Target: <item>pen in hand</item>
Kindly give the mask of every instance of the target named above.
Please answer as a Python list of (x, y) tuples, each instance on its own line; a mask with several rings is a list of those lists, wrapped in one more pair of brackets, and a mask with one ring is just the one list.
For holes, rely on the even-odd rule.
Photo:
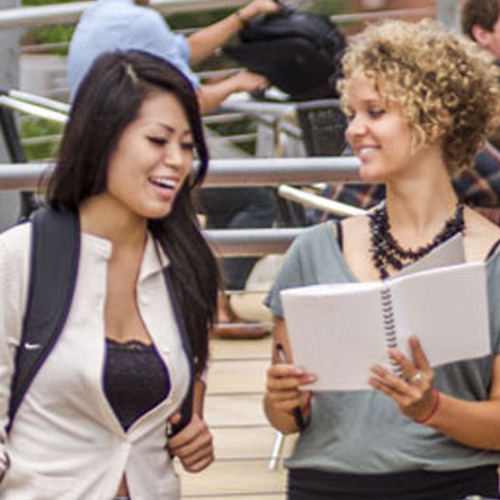
[[(303, 417), (302, 412), (299, 406), (293, 407), (293, 416), (297, 426), (300, 430), (304, 430), (306, 427)], [(276, 348), (279, 361), (284, 364), (288, 364), (287, 357), (282, 343), (278, 342), (276, 344)]]

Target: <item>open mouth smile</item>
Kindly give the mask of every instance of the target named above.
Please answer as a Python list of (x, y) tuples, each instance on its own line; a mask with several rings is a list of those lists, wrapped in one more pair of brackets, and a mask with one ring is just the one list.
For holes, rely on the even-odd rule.
[(153, 177), (149, 177), (149, 182), (150, 182), (154, 185), (159, 187), (163, 189), (173, 190), (177, 187), (178, 183), (178, 179), (160, 176), (151, 176)]

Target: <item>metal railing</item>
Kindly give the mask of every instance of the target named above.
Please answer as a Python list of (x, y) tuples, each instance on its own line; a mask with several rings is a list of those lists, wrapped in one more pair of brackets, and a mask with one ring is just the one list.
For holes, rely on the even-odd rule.
[[(289, 158), (253, 159), (213, 160), (204, 185), (213, 187), (250, 185), (271, 186), (279, 186), (286, 182), (305, 185), (314, 182), (331, 181), (335, 180), (345, 182), (359, 181), (359, 164), (355, 158), (345, 157), (325, 158)], [(271, 228), (273, 229), (206, 230), (206, 236), (214, 251), (220, 256), (261, 256), (273, 253), (284, 253), (295, 237), (302, 232), (303, 228)], [(37, 191), (43, 189), (51, 174), (54, 164), (0, 164), (0, 190)], [(316, 196), (318, 202), (324, 200), (325, 205), (317, 205), (325, 210), (329, 209), (328, 201)], [(312, 195), (304, 194), (301, 202), (307, 202)], [(296, 199), (300, 199), (300, 194), (296, 193)], [(357, 213), (351, 206), (352, 213)]]
[[(75, 24), (86, 9), (92, 5), (92, 0), (82, 2), (47, 5), (0, 10), (0, 29), (19, 28), (26, 28), (56, 24)], [(246, 4), (249, 0), (152, 0), (151, 7), (166, 15), (175, 14), (183, 12), (196, 12), (239, 7)], [(397, 9), (372, 12), (363, 12), (351, 14), (341, 14), (329, 16), (335, 23), (346, 23), (364, 21), (371, 21), (383, 18), (394, 17), (412, 17), (435, 16), (438, 11), (435, 6), (427, 8)], [(438, 10), (441, 4), (448, 5), (444, 0), (437, 0)]]
[[(286, 182), (297, 185), (307, 185), (322, 182), (361, 182), (359, 176), (359, 160), (353, 157), (311, 157), (307, 158), (268, 158), (228, 159), (212, 160), (204, 185), (208, 187), (257, 186), (278, 186)], [(54, 166), (53, 163), (17, 163), (15, 164), (0, 164), (0, 190), (36, 191), (43, 187)]]
[[(48, 5), (0, 10), (0, 29), (36, 27), (43, 25), (64, 24), (76, 24), (83, 12), (94, 2), (90, 1), (83, 1), (74, 3)], [(151, 7), (166, 15), (177, 13), (195, 12), (238, 7), (246, 4), (249, 0), (152, 0)], [(330, 17), (334, 22), (341, 23), (368, 21), (391, 17), (409, 17), (432, 16), (436, 15), (436, 8), (413, 8), (349, 14), (334, 15)], [(444, 3), (443, 0), (437, 0), (437, 4)]]
[[(58, 4), (0, 10), (0, 29), (37, 27), (43, 25), (64, 24), (75, 24), (79, 19), (82, 14), (93, 3), (92, 0), (72, 3)], [(248, 0), (152, 0), (151, 6), (165, 15), (177, 13), (206, 11), (227, 8), (237, 7), (246, 4)]]

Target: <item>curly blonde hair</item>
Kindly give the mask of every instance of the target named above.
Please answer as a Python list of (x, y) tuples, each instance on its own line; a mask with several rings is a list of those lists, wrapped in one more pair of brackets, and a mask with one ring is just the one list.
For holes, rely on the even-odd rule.
[(446, 31), (432, 20), (424, 20), (417, 23), (401, 21), (389, 21), (367, 27), (362, 33), (353, 37), (342, 60), (344, 78), (339, 84), (344, 108), (348, 95), (348, 82), (354, 73), (361, 71), (374, 85), (382, 99), (399, 104), (412, 129), (415, 146), (441, 143), (444, 160), (450, 172), (472, 165), (473, 157), (500, 120), (500, 73), (488, 53), (464, 37)]

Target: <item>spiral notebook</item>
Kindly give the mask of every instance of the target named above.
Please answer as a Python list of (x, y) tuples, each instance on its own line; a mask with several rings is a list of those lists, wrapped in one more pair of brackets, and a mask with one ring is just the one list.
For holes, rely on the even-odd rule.
[(294, 363), (304, 368), (306, 372), (316, 374), (319, 380), (311, 388), (315, 390), (360, 390), (369, 388), (367, 381), (370, 375), (370, 368), (375, 362), (393, 369), (387, 353), (389, 347), (397, 347), (409, 357), (408, 339), (411, 334), (418, 335), (432, 366), (490, 355), (489, 324), (485, 263), (479, 262), (436, 268), (401, 276), (385, 281), (317, 285), (284, 290), (281, 294)]

